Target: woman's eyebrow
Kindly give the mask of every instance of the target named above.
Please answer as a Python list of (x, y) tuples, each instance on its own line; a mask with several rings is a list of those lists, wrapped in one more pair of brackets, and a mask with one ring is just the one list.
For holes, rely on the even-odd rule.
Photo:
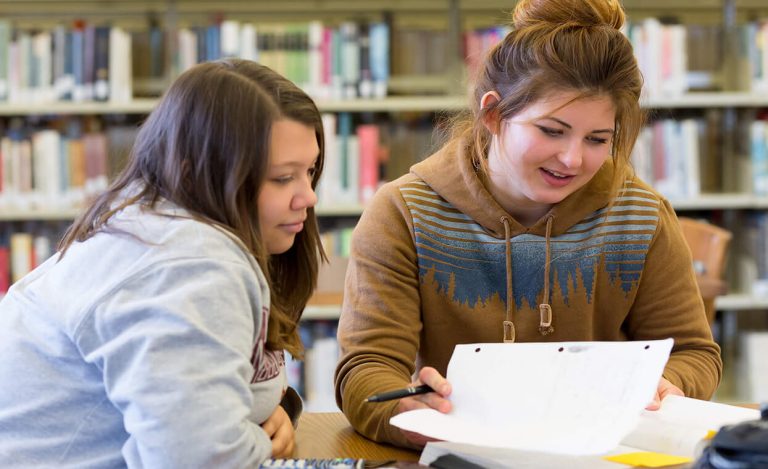
[[(549, 116), (548, 116), (544, 118), (547, 119), (552, 120), (569, 129), (572, 129), (572, 126), (564, 121), (555, 117)], [(605, 133), (614, 134), (614, 129), (610, 128), (607, 128), (603, 129), (596, 129), (591, 131), (590, 133)]]

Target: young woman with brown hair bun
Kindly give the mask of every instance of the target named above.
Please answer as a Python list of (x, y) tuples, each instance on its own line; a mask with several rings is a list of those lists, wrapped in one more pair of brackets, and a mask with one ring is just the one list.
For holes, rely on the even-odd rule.
[[(450, 385), (443, 376), (456, 343), (515, 341), (609, 341), (675, 338), (675, 345), (650, 409), (658, 408), (660, 399), (671, 393), (708, 399), (719, 384), (722, 365), (718, 346), (713, 340), (695, 278), (691, 257), (670, 203), (634, 175), (628, 158), (645, 118), (639, 102), (643, 82), (630, 42), (619, 30), (626, 16), (617, 0), (521, 0), (513, 13), (513, 29), (486, 57), (471, 94), (468, 113), (454, 122), (451, 140), (435, 154), (411, 168), (410, 173), (382, 188), (363, 214), (354, 234), (338, 335), (342, 353), (336, 373), (336, 400), (356, 430), (375, 440), (410, 446), (424, 445), (424, 436), (404, 433), (387, 423), (394, 414), (422, 407), (450, 411)], [(429, 384), (436, 392), (379, 404), (365, 403), (367, 396), (416, 384)]]

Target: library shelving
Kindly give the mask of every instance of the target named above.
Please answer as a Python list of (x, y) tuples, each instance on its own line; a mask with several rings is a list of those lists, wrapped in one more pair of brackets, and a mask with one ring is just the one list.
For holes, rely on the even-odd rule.
[[(442, 73), (426, 72), (390, 77), (390, 91), (417, 91), (417, 95), (348, 99), (318, 98), (319, 108), (328, 113), (451, 113), (465, 108), (466, 104), (461, 77), (457, 75), (454, 61), (463, 59), (459, 53), (462, 29), (482, 28), (504, 22), (514, 3), (495, 0), (476, 1), (456, 0), (399, 0), (363, 2), (294, 0), (279, 3), (234, 1), (214, 2), (199, 0), (112, 1), (108, 9), (98, 0), (69, 1), (32, 0), (27, 2), (1, 1), (5, 23), (17, 25), (20, 31), (29, 31), (31, 41), (42, 31), (75, 22), (74, 30), (84, 28), (83, 21), (96, 25), (113, 24), (122, 25), (134, 34), (137, 30), (147, 32), (149, 42), (165, 36), (161, 48), (149, 51), (159, 55), (160, 76), (137, 66), (134, 70), (137, 85), (150, 82), (159, 93), (179, 70), (172, 58), (180, 46), (178, 37), (171, 38), (177, 29), (199, 25), (223, 27), (222, 22), (229, 19), (246, 24), (308, 22), (318, 19), (337, 23), (351, 17), (359, 17), (367, 21), (385, 21), (393, 31), (390, 40), (393, 47), (397, 44), (397, 29), (407, 32), (422, 26), (429, 32), (447, 31), (440, 44), (447, 50), (433, 55), (441, 56)], [(624, 2), (631, 19), (666, 18), (666, 23), (698, 23), (722, 27), (726, 33), (737, 24), (765, 13), (766, 7), (760, 0), (628, 0)], [(0, 103), (0, 116), (69, 116), (140, 115), (148, 113), (157, 101), (155, 97), (141, 97), (143, 91), (139, 89), (128, 99), (103, 101), (64, 101), (44, 102), (12, 100)], [(725, 85), (718, 91), (683, 93), (645, 98), (642, 105), (655, 110), (700, 109), (748, 109), (768, 107), (768, 94), (749, 91), (732, 91)], [(700, 195), (673, 201), (679, 211), (766, 210), (766, 197), (734, 192)], [(0, 220), (68, 219), (74, 216), (73, 210), (10, 211), (0, 208)], [(362, 209), (362, 204), (346, 203), (320, 207), (318, 211), (321, 217), (355, 217)], [(353, 4), (356, 15), (348, 14)], [(6, 41), (14, 38), (9, 32)], [(407, 74), (413, 70), (399, 70)]]
[[(198, 46), (194, 60), (216, 57), (202, 53), (199, 46), (218, 32), (217, 47), (223, 48), (234, 30), (241, 37), (255, 37), (293, 52), (307, 37), (322, 28), (325, 34), (341, 34), (342, 23), (355, 25), (382, 24), (388, 28), (387, 93), (374, 97), (366, 91), (346, 96), (345, 91), (308, 85), (322, 111), (353, 135), (355, 125), (378, 125), (382, 129), (383, 146), (395, 147), (397, 134), (414, 132), (413, 125), (420, 125), (420, 144), (406, 143), (423, 157), (428, 153), (425, 144), (434, 143), (424, 125), (437, 126), (441, 117), (466, 109), (466, 67), (472, 66), (463, 45), (471, 43), (473, 34), (504, 34), (491, 28), (506, 22), (515, 2), (496, 0), (285, 0), (280, 2), (184, 0), (77, 0), (28, 0), (24, 2), (0, 0), (0, 131), (6, 132), (21, 121), (24, 128), (38, 130), (62, 119), (99, 119), (105, 129), (116, 124), (131, 127), (152, 110), (160, 93), (185, 66), (180, 57), (189, 55), (190, 40)], [(756, 76), (747, 65), (750, 56), (741, 49), (744, 37), (768, 21), (768, 4), (763, 0), (624, 0), (631, 24), (653, 28), (691, 24), (690, 34), (704, 34), (702, 42), (715, 48), (706, 51), (717, 63), (705, 62), (704, 89), (649, 95), (641, 100), (654, 119), (701, 119), (707, 112), (715, 116), (717, 135), (706, 143), (723, 173), (717, 188), (703, 188), (697, 193), (670, 198), (678, 213), (706, 218), (737, 232), (768, 212), (768, 194), (757, 193), (739, 173), (744, 167), (754, 171), (744, 129), (763, 116), (758, 111), (768, 108), (768, 91), (744, 82), (743, 76)], [(83, 91), (84, 96), (73, 96), (70, 88), (66, 99), (30, 98), (23, 88), (10, 99), (7, 60), (2, 49), (15, 40), (31, 50), (35, 41), (52, 46), (56, 34), (82, 33), (85, 42), (88, 28), (113, 25), (130, 38), (131, 61), (116, 65), (118, 74), (128, 66), (131, 72), (130, 94), (119, 88), (106, 99), (96, 100), (96, 88)], [(755, 275), (757, 261), (768, 254), (733, 250), (731, 272), (740, 271), (728, 294), (717, 299), (716, 308), (732, 318), (731, 312), (768, 311), (768, 299), (750, 292), (750, 277)], [(66, 222), (78, 215), (77, 207), (16, 208), (0, 205), (0, 227), (5, 233), (9, 227), (25, 229), (37, 222)], [(322, 225), (332, 230), (338, 222), (352, 226), (366, 204), (354, 197), (317, 206)], [(341, 297), (339, 293), (318, 297), (304, 312), (305, 322), (337, 320)], [(381, 180), (396, 178), (414, 161), (392, 161), (399, 152), (391, 149)], [(309, 80), (306, 69), (298, 66), (296, 78), (287, 73), (294, 81)], [(53, 71), (48, 96), (60, 94)], [(287, 34), (296, 23), (301, 25), (296, 38)], [(748, 236), (734, 243), (741, 246), (755, 243)], [(244, 48), (240, 54), (252, 58), (253, 48)], [(692, 50), (690, 62), (704, 60)], [(655, 72), (646, 71), (646, 82), (652, 81)], [(393, 122), (401, 127), (385, 129)]]

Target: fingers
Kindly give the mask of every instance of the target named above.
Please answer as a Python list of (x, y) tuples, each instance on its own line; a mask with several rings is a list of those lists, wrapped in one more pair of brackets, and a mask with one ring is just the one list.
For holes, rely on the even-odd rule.
[(278, 427), (274, 420), (271, 416), (270, 418), (261, 425), (263, 429), (271, 439), (276, 432)]
[(283, 425), (279, 426), (273, 436), (271, 436), (272, 442), (272, 458), (291, 458), (295, 445), (295, 439), (294, 430), (289, 420), (288, 425)]
[(428, 384), (435, 392), (443, 397), (449, 396), (451, 392), (451, 385), (434, 367), (425, 367), (420, 370), (418, 380), (415, 384)]
[(397, 413), (418, 409), (429, 408), (437, 410), (444, 413), (450, 412), (452, 408), (452, 404), (447, 398), (451, 392), (451, 385), (438, 371), (431, 367), (425, 367), (419, 373), (418, 379), (410, 384), (415, 385), (426, 384), (436, 391), (432, 392), (400, 399), (397, 409)]
[(272, 444), (272, 458), (290, 458), (294, 450), (295, 442), (295, 436), (293, 427), (289, 417), (285, 411), (280, 405), (275, 410), (265, 422), (261, 426), (271, 440)]
[(272, 438), (278, 430), (282, 424), (284, 419), (281, 413), (282, 407), (278, 406), (275, 410), (265, 422), (261, 424), (262, 427), (269, 437)]
[(659, 389), (658, 391), (660, 400), (663, 401), (664, 398), (670, 395), (685, 396), (682, 390), (667, 380), (663, 378), (661, 383), (660, 381)]
[(661, 403), (666, 396), (673, 395), (684, 396), (683, 391), (665, 378), (661, 378), (658, 385), (654, 398), (650, 404), (645, 408), (648, 410), (657, 410), (661, 408)]
[(653, 411), (658, 410), (661, 406), (661, 400), (659, 392), (657, 391), (654, 396), (653, 400), (647, 405), (646, 410)]

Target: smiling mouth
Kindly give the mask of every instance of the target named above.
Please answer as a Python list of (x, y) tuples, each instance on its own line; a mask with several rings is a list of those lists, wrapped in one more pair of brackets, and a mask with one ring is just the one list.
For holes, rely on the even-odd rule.
[(541, 169), (552, 176), (560, 179), (564, 179), (568, 178), (573, 177), (572, 175), (568, 175), (544, 168)]

